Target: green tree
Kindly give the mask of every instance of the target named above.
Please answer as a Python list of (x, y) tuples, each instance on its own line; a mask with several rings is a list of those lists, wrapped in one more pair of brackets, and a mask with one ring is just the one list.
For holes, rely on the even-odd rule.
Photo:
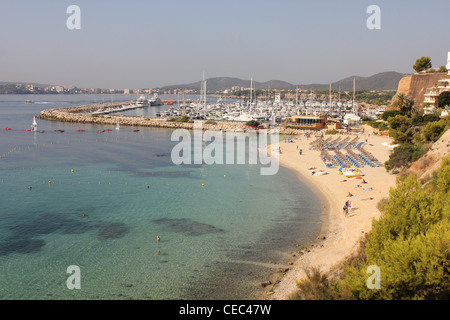
[(444, 91), (438, 96), (437, 101), (437, 107), (439, 108), (443, 108), (446, 106), (450, 106), (450, 91)]
[(415, 103), (413, 99), (409, 99), (405, 94), (401, 93), (397, 96), (397, 98), (392, 104), (392, 106), (398, 110), (403, 115), (410, 117), (412, 116), (413, 112), (415, 112), (414, 105)]
[(400, 114), (400, 111), (391, 109), (393, 110), (387, 110), (383, 112), (380, 116), (380, 119), (386, 121), (390, 118), (388, 117), (394, 117), (399, 114)]
[(416, 60), (415, 65), (414, 63), (413, 68), (416, 72), (420, 72), (431, 68), (432, 66), (431, 59), (428, 57), (424, 56)]
[(424, 138), (428, 141), (437, 141), (441, 135), (444, 131), (447, 125), (445, 120), (438, 120), (440, 121), (436, 121), (427, 123), (423, 131)]
[(447, 68), (445, 66), (441, 66), (438, 70), (437, 72), (444, 73), (448, 72)]
[(403, 115), (396, 115), (398, 116), (388, 118), (388, 123), (390, 127), (389, 132), (390, 136), (394, 138), (396, 142), (403, 143), (411, 143), (415, 132), (415, 128), (412, 125), (413, 120)]
[(385, 162), (385, 168), (389, 171), (393, 169), (406, 167), (406, 166), (415, 161), (423, 154), (423, 148), (419, 145), (406, 144), (402, 144), (397, 147), (394, 150), (389, 156), (389, 160)]
[[(391, 188), (388, 202), (381, 206), (382, 215), (379, 220), (373, 220), (373, 228), (369, 233), (365, 245), (363, 258), (355, 263), (349, 263), (345, 269), (346, 274), (343, 281), (356, 299), (381, 299), (385, 300), (398, 299), (447, 299), (450, 291), (450, 267), (448, 263), (450, 255), (449, 251), (450, 241), (450, 156), (447, 156), (443, 161), (432, 182), (424, 189), (413, 174), (401, 180), (396, 188)], [(366, 284), (368, 279), (367, 266), (377, 265), (380, 269), (380, 289), (369, 289)]]

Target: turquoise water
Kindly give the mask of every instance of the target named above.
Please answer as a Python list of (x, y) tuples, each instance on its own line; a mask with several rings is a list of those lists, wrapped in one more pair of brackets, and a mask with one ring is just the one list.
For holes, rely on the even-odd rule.
[[(110, 127), (64, 123), (38, 120), (38, 129), (45, 133), (26, 132), (34, 115), (44, 108), (91, 103), (93, 96), (33, 96), (33, 100), (47, 103), (24, 104), (27, 96), (2, 96), (0, 100), (0, 128), (12, 127), (0, 133), (0, 299), (251, 299), (258, 293), (260, 283), (290, 259), (286, 252), (295, 249), (296, 244), (305, 244), (316, 237), (321, 225), (322, 213), (319, 199), (289, 171), (281, 168), (275, 176), (261, 176), (259, 165), (173, 165), (169, 154), (176, 142), (170, 141), (172, 130), (144, 127), (138, 132), (124, 127), (117, 131)], [(80, 267), (80, 289), (68, 290), (66, 282), (70, 275), (66, 268), (72, 265)], [(95, 130), (113, 129), (98, 135)], [(128, 100), (129, 95), (114, 98)], [(97, 102), (103, 97), (95, 96)], [(86, 132), (75, 132), (79, 128)]]

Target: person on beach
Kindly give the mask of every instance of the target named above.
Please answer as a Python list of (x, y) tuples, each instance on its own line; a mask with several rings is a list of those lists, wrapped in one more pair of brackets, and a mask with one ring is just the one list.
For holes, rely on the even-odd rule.
[(348, 213), (348, 209), (347, 202), (344, 204), (343, 211), (344, 217), (347, 217)]
[(353, 195), (349, 192), (347, 196), (348, 197), (353, 197)]
[(352, 205), (350, 200), (348, 200), (347, 203), (347, 213), (348, 215), (351, 211)]

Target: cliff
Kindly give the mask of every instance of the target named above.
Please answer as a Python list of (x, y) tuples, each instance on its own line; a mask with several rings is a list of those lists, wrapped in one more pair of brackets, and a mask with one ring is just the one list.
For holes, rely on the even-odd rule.
[(418, 74), (405, 75), (399, 82), (397, 92), (392, 101), (396, 101), (395, 100), (398, 94), (403, 93), (409, 98), (414, 100), (417, 106), (422, 107), (424, 100), (424, 95), (427, 89), (434, 86), (437, 82), (445, 77), (448, 73), (422, 73)]

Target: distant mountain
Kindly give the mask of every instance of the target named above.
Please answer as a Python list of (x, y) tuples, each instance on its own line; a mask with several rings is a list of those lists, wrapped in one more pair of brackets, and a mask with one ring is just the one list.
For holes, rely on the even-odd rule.
[[(245, 80), (237, 78), (227, 77), (217, 77), (206, 79), (207, 83), (207, 90), (215, 91), (220, 90), (230, 89), (235, 86), (245, 88), (250, 88), (251, 84), (251, 80)], [(277, 80), (269, 80), (271, 81), (261, 82), (253, 81), (254, 88), (259, 89), (291, 89), (296, 87), (288, 82)], [(181, 89), (201, 89), (201, 80), (190, 84), (171, 85), (160, 88), (160, 90)]]
[[(396, 72), (391, 71), (389, 72), (384, 72), (373, 75), (368, 77), (352, 76), (345, 78), (331, 84), (333, 90), (338, 90), (339, 88), (343, 91), (353, 91), (353, 79), (355, 79), (355, 90), (397, 90), (399, 81), (403, 78), (404, 74)], [(329, 90), (329, 84), (311, 84), (309, 85), (303, 85), (302, 88), (310, 90)]]
[[(332, 83), (332, 89), (334, 90), (351, 91), (353, 90), (353, 78), (355, 78), (356, 85), (355, 86), (356, 90), (396, 90), (400, 79), (405, 75), (401, 73), (391, 71), (389, 72), (383, 72), (367, 77), (354, 76), (348, 77)], [(254, 88), (259, 89), (294, 89), (297, 87), (309, 90), (329, 90), (329, 84), (316, 84), (296, 85), (280, 80), (269, 80), (271, 81), (261, 82), (253, 81)], [(226, 77), (217, 77), (207, 79), (207, 90), (215, 91), (220, 90), (230, 89), (235, 86), (246, 88), (250, 88), (251, 80), (243, 80), (238, 78)], [(181, 89), (192, 89), (199, 90), (201, 87), (201, 80), (190, 84), (172, 85), (159, 88), (160, 90)]]

